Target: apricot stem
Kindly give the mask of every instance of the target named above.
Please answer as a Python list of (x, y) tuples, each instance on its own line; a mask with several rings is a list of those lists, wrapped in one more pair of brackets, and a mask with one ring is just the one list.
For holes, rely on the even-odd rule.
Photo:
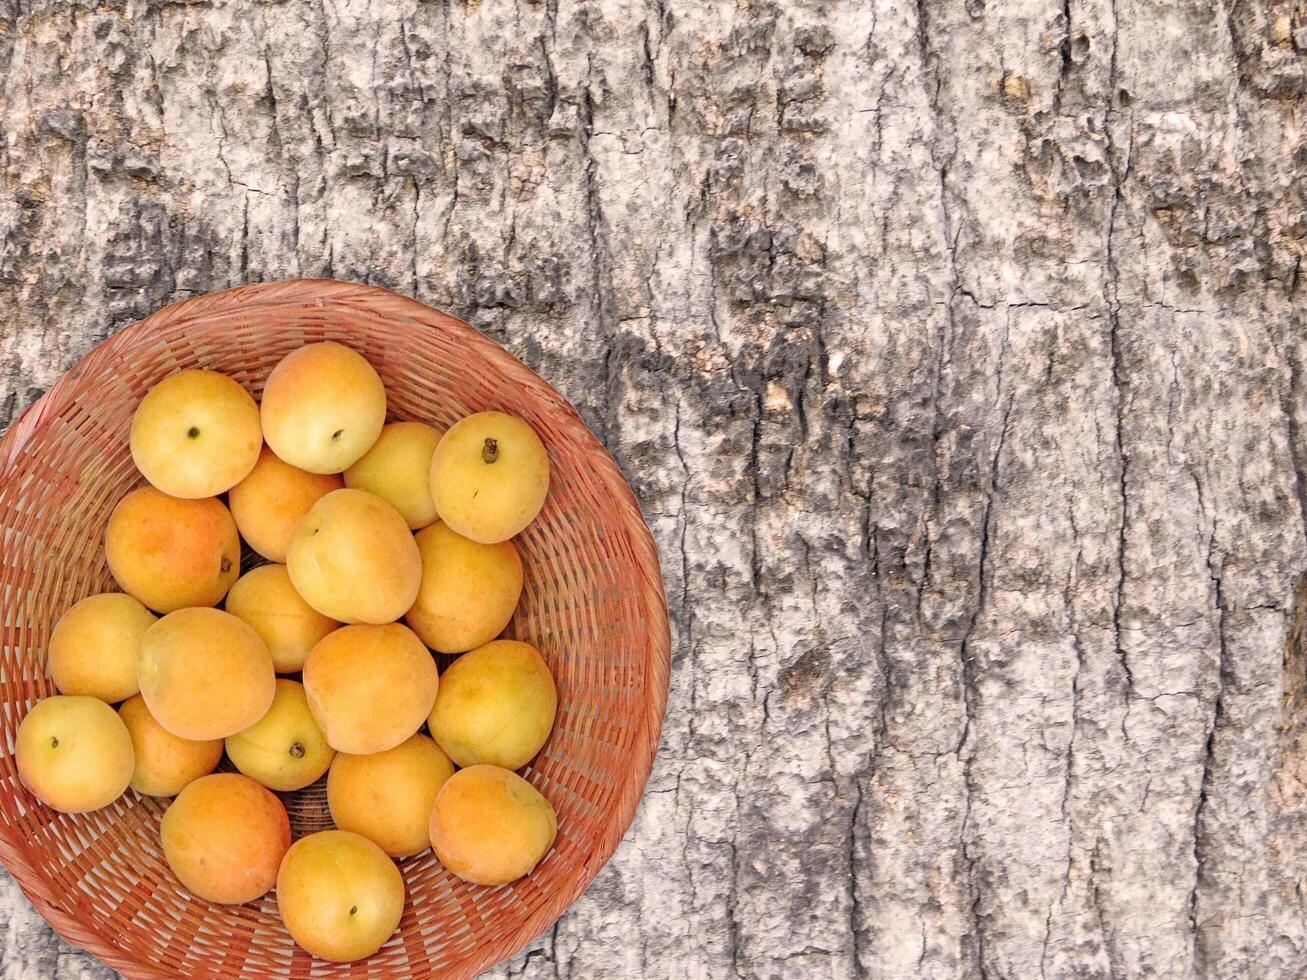
[(297, 759), (303, 758), (306, 752), (304, 745), (297, 742), (290, 748), (290, 755)]
[(52, 737), (51, 742), (51, 747), (57, 749), (59, 746), (59, 741), (57, 737)]
[(187, 434), (188, 438), (194, 439), (198, 437), (200, 433), (199, 427), (193, 426), (188, 429)]
[(488, 464), (494, 463), (498, 457), (498, 449), (497, 440), (488, 436), (485, 440), (482, 452), (483, 461)]

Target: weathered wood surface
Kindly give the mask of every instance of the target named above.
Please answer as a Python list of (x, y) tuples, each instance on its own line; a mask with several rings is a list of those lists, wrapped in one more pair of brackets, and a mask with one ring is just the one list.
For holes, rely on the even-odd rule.
[[(687, 3), (376, 0), (83, 5), (0, 0), (0, 398), (4, 422), (107, 333), (171, 300), (243, 282), (318, 274), (385, 284), (472, 320), (544, 373), (575, 402), (633, 479), (661, 548), (675, 625), (675, 672), (662, 752), (638, 819), (616, 858), (557, 927), (495, 975), (535, 977), (1298, 977), (1307, 973), (1307, 745), (1294, 712), (1302, 664), (1286, 652), (1305, 544), (1304, 197), (1307, 193), (1307, 9), (1285, 0), (926, 0)], [(3, 895), (5, 977), (100, 977), (104, 968), (57, 942), (10, 884)]]

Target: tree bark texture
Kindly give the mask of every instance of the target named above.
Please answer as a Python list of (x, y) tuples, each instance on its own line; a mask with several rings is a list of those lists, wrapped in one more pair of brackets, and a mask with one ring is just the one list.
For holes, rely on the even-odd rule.
[[(848, 0), (693, 2), (601, 0), (344, 0), (85, 4), (0, 0), (0, 423), (8, 420), (105, 335), (169, 301), (250, 281), (318, 275), (380, 283), (469, 319), (540, 371), (574, 402), (632, 479), (660, 546), (674, 623), (674, 675), (662, 749), (640, 814), (616, 857), (561, 922), (494, 977), (1298, 977), (1307, 974), (1307, 711), (1295, 597), (1307, 559), (1307, 348), (1303, 256), (1307, 231), (1307, 11), (1298, 0)], [(10, 883), (2, 895), (4, 977), (101, 977), (107, 970), (55, 940)]]

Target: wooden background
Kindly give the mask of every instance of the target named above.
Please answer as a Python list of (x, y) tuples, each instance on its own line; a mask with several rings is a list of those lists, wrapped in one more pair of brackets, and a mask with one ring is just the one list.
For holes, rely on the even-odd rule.
[[(1306, 563), (1304, 241), (1307, 231), (1307, 10), (1300, 0), (686, 0), (324, 0), (82, 3), (0, 0), (0, 425), (31, 401), (99, 339), (168, 301), (245, 282), (316, 275), (384, 284), (469, 319), (538, 369), (575, 403), (630, 476), (658, 539), (674, 621), (675, 667), (663, 747), (638, 819), (614, 861), (560, 923), (496, 977), (1299, 977), (1307, 973), (1307, 743), (1301, 735), (1295, 592)], [(8, 882), (0, 895), (0, 974), (11, 979), (101, 977), (104, 968), (57, 942)]]

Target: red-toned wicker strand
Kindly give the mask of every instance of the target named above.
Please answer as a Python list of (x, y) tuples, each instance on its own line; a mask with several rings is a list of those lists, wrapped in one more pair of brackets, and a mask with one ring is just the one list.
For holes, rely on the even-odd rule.
[[(566, 401), (535, 373), (465, 323), (384, 289), (340, 282), (302, 280), (241, 287), (171, 305), (101, 343), (18, 418), (0, 440), (0, 683), (5, 741), (0, 751), (0, 857), (36, 908), (67, 941), (90, 951), (129, 978), (229, 977), (469, 977), (512, 955), (549, 926), (582, 891), (612, 854), (633, 819), (656, 752), (670, 677), (670, 638), (656, 549), (623, 474)], [(185, 893), (163, 864), (157, 831), (164, 804), (133, 794), (92, 815), (60, 815), (40, 806), (18, 781), (13, 752), (16, 727), (31, 704), (54, 691), (45, 676), (44, 653), (53, 623), (82, 596), (113, 588), (103, 557), (103, 529), (114, 503), (140, 481), (127, 452), (127, 433), (137, 401), (152, 384), (181, 368), (203, 366), (233, 375), (257, 396), (270, 369), (287, 351), (318, 339), (338, 339), (365, 354), (387, 382), (390, 417), (447, 424), (474, 411), (495, 408), (521, 415), (537, 429), (551, 452), (552, 484), (545, 510), (518, 541), (528, 572), (523, 601), (507, 633), (539, 645), (559, 681), (560, 707), (555, 733), (525, 775), (555, 804), (560, 827), (557, 845), (531, 876), (493, 890), (464, 884), (445, 872), (430, 852), (402, 863), (410, 899), (399, 931), (374, 958), (348, 965), (318, 962), (296, 948), (279, 922), (274, 895), (239, 909), (209, 905)], [(322, 818), (321, 786), (304, 791), (291, 808), (306, 828)]]

